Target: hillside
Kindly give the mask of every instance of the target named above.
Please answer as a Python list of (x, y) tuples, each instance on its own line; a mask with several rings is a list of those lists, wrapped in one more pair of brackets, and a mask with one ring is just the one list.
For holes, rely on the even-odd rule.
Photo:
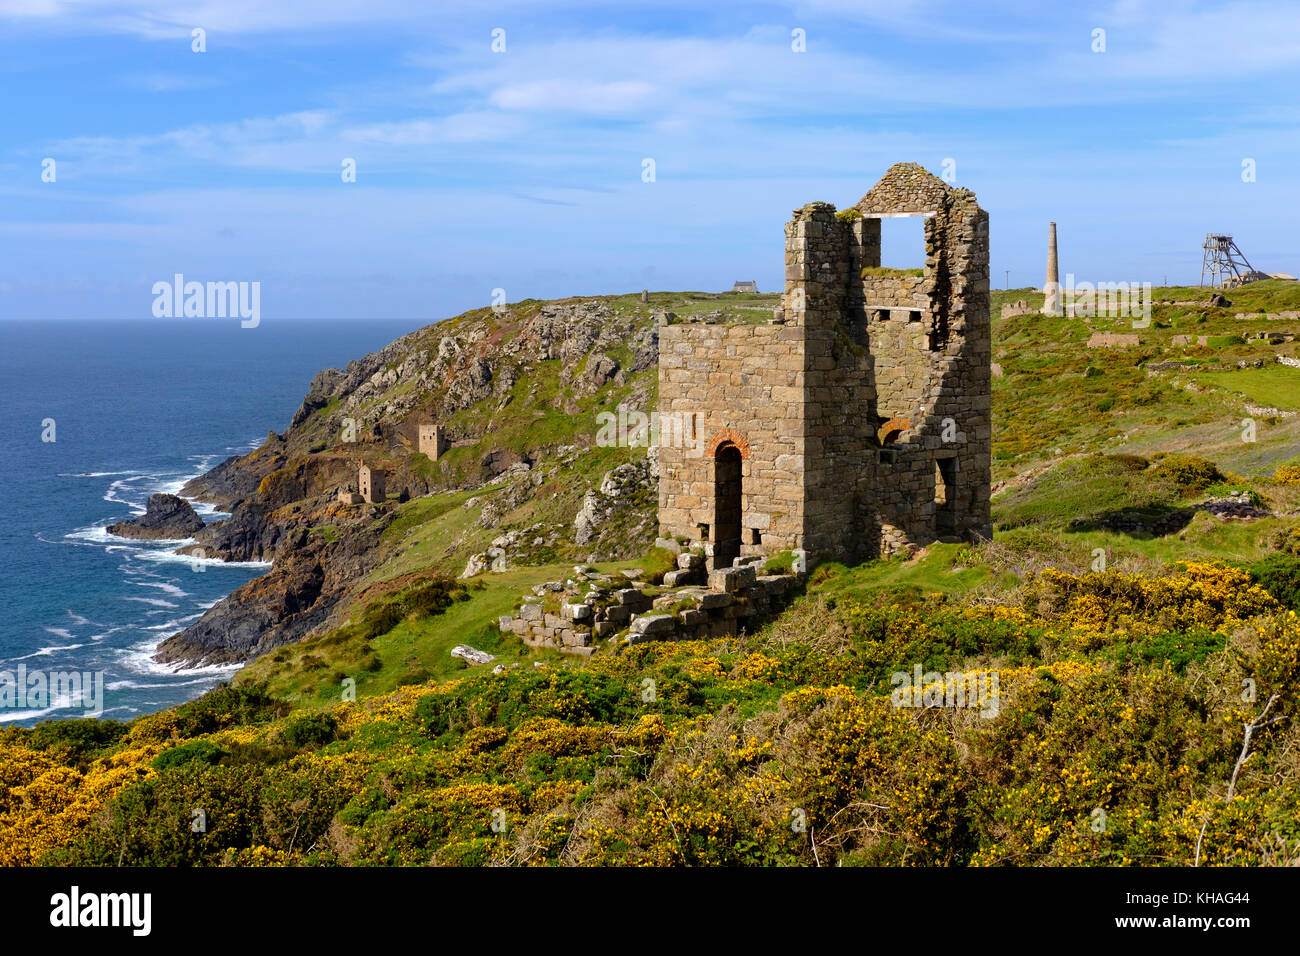
[[(816, 567), (792, 606), (763, 628), (729, 639), (600, 646), (587, 661), (530, 647), (495, 625), (533, 591), (588, 564), (596, 575), (636, 568), (654, 585), (672, 557), (655, 551), (655, 457), (642, 447), (599, 447), (598, 413), (655, 407), (656, 313), (706, 314), (718, 321), (763, 321), (778, 296), (661, 294), (526, 303), (469, 313), (415, 332), (343, 369), (320, 372), (288, 429), (192, 483), (182, 493), (224, 504), (233, 517), (200, 533), (196, 548), (231, 559), (274, 558), (274, 567), (162, 646), (164, 660), (249, 662), (230, 686), (192, 704), (126, 724), (71, 722), (0, 733), (15, 784), (0, 811), (0, 861), (95, 863), (870, 863), (893, 864), (1294, 863), (1300, 793), (1295, 716), (1300, 685), (1300, 371), (1300, 351), (1300, 287), (1264, 281), (1229, 293), (1230, 306), (1209, 306), (1209, 289), (1157, 289), (1152, 326), (1134, 330), (1127, 320), (998, 314), (1031, 289), (994, 293), (994, 541), (973, 545), (941, 544), (888, 561)], [(893, 706), (894, 672), (997, 672), (997, 712)], [(362, 460), (388, 468), (389, 502), (346, 506), (335, 496)], [(414, 451), (417, 425), (444, 423), (454, 444), (436, 463)], [(226, 808), (201, 839), (183, 833), (194, 800)], [(449, 652), (460, 643), (497, 655), (493, 667), (474, 667)], [(1137, 334), (1138, 344), (1088, 348), (1094, 333)], [(1243, 725), (1259, 719), (1243, 769)]]

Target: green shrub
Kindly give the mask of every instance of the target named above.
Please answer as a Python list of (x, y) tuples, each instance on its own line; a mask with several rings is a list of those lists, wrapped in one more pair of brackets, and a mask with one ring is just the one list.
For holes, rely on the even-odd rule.
[(666, 573), (676, 568), (676, 554), (664, 548), (652, 548), (647, 554), (641, 564), (646, 580), (653, 584), (661, 584)]
[(200, 736), (239, 725), (264, 723), (285, 715), (289, 709), (289, 704), (267, 695), (264, 683), (234, 685), (223, 682), (203, 696), (178, 708), (144, 716), (133, 723), (130, 733), (132, 739), (141, 742), (161, 742), (174, 738), (186, 738)]
[(30, 748), (65, 752), (68, 758), (74, 762), (81, 763), (93, 758), (109, 748), (126, 734), (129, 725), (115, 720), (73, 719), (41, 722), (31, 730), (27, 743)]
[(333, 715), (322, 711), (307, 711), (288, 721), (282, 731), (285, 741), (293, 747), (300, 749), (325, 745), (333, 740), (337, 733), (337, 721)]
[(165, 750), (152, 760), (153, 768), (159, 772), (183, 767), (193, 764), (204, 766), (216, 765), (223, 757), (227, 756), (227, 752), (218, 746), (207, 740), (196, 740)]
[(368, 639), (386, 634), (408, 617), (427, 618), (443, 613), (452, 603), (469, 599), (469, 594), (461, 583), (445, 577), (435, 577), (406, 589), (368, 606), (363, 613), (355, 629), (363, 638)]
[(1270, 556), (1250, 566), (1252, 582), (1260, 585), (1282, 604), (1294, 610), (1300, 610), (1300, 556), (1284, 554)]

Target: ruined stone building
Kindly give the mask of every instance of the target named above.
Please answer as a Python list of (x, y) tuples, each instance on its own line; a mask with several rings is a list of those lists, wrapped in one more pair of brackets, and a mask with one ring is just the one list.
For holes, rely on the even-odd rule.
[(442, 454), (450, 447), (450, 442), (446, 435), (444, 426), (431, 423), (423, 423), (418, 426), (418, 451), (426, 455), (432, 460), (437, 461)]
[[(671, 324), (660, 326), (659, 413), (692, 420), (701, 445), (660, 443), (659, 519), (661, 534), (704, 545), (711, 567), (729, 566), (736, 557), (803, 549), (811, 560), (862, 561), (933, 541), (990, 537), (990, 310), (988, 217), (969, 190), (953, 188), (914, 163), (895, 164), (856, 205), (840, 213), (824, 202), (803, 206), (785, 228), (785, 291), (771, 323)], [(881, 219), (916, 216), (923, 220), (925, 259), (921, 270), (881, 269)]]
[(385, 483), (386, 473), (383, 468), (372, 469), (362, 462), (358, 470), (358, 490), (361, 497), (366, 503), (379, 503), (386, 500), (386, 494)]

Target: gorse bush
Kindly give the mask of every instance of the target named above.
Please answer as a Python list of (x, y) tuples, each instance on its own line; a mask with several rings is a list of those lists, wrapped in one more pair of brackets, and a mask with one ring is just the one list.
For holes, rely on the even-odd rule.
[(1151, 477), (1170, 481), (1179, 487), (1191, 491), (1199, 491), (1215, 483), (1224, 481), (1225, 477), (1213, 462), (1198, 456), (1182, 454), (1172, 454), (1161, 458), (1150, 470)]
[[(1200, 837), (1203, 866), (1278, 861), (1276, 846), (1300, 840), (1300, 793), (1294, 759), (1300, 692), (1300, 616), (1281, 608), (1260, 572), (1190, 563), (1162, 575), (1040, 573), (1015, 605), (965, 606), (933, 599), (901, 605), (846, 595), (809, 595), (762, 633), (715, 640), (641, 643), (570, 666), (475, 669), (450, 681), (402, 688), (387, 696), (269, 719), (265, 706), (246, 702), (249, 721), (227, 721), (234, 697), (192, 708), (186, 720), (213, 729), (158, 738), (161, 728), (181, 728), (180, 710), (141, 719), (78, 768), (58, 748), (34, 749), (29, 733), (0, 735), (0, 863), (104, 865), (424, 865), (428, 864), (799, 865), (1190, 864)], [(894, 673), (996, 673), (992, 710), (952, 705), (899, 706), (891, 694)], [(1242, 747), (1242, 729), (1275, 694), (1270, 723), (1257, 729), (1231, 801), (1222, 798)], [(191, 830), (195, 809), (206, 811), (206, 831)]]

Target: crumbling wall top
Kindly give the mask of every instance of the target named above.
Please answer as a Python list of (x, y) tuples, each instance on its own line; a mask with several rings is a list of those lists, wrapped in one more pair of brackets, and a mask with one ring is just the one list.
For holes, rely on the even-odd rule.
[(884, 175), (854, 206), (864, 215), (909, 213), (920, 214), (939, 211), (958, 191), (916, 163), (903, 162), (892, 165)]

